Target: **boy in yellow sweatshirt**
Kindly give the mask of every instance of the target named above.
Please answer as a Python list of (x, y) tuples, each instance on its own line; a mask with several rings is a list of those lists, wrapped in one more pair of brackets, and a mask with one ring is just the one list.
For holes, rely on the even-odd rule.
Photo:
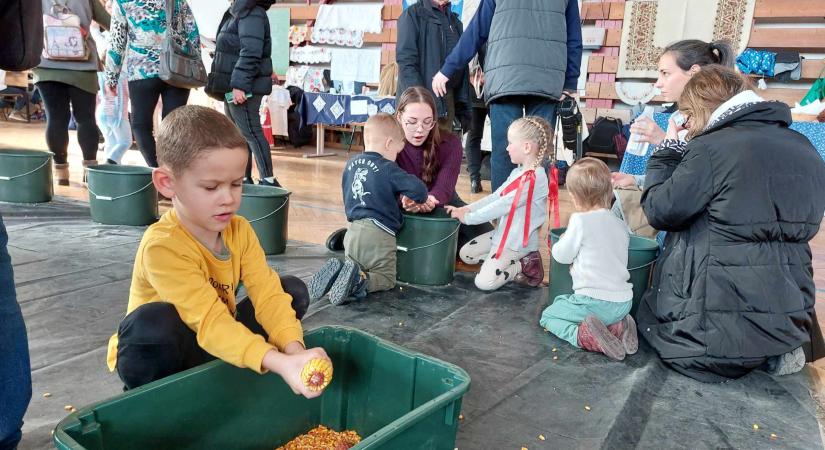
[[(176, 109), (163, 120), (157, 136), (157, 152), (160, 165), (153, 173), (153, 182), (160, 193), (172, 200), (173, 208), (145, 231), (136, 256), (126, 316), (109, 342), (108, 367), (116, 371), (128, 390), (218, 358), (230, 364), (251, 369), (259, 373), (276, 372), (295, 392), (311, 398), (321, 394), (304, 387), (300, 377), (301, 368), (312, 358), (329, 359), (322, 348), (304, 349), (301, 319), (309, 303), (306, 285), (296, 277), (279, 277), (267, 264), (264, 253), (248, 221), (235, 215), (241, 201), (242, 184), (248, 159), (247, 142), (227, 117), (212, 109), (191, 105)], [(235, 295), (240, 281), (244, 283), (250, 297), (236, 304)]]

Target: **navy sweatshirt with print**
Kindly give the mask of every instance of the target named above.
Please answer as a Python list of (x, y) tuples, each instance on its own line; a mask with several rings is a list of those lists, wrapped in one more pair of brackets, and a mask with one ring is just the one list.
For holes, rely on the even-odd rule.
[(347, 219), (351, 222), (362, 219), (370, 219), (378, 226), (393, 235), (402, 227), (402, 217), (398, 200), (400, 195), (404, 195), (419, 203), (426, 201), (428, 194), (427, 186), (418, 178), (404, 171), (393, 161), (388, 160), (378, 153), (369, 151), (350, 158), (345, 167), (342, 179), (342, 191)]

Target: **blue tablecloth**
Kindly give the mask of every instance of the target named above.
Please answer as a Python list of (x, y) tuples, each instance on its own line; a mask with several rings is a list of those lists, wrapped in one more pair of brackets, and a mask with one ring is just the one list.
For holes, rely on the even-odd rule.
[[(378, 112), (395, 113), (395, 97), (374, 97), (363, 95), (347, 95), (305, 92), (297, 109), (301, 118), (301, 126), (319, 124), (335, 126), (346, 125), (351, 123), (366, 122), (369, 116)], [(362, 114), (365, 104), (360, 102), (366, 102), (367, 113)], [(351, 111), (354, 103), (356, 107), (356, 115)]]

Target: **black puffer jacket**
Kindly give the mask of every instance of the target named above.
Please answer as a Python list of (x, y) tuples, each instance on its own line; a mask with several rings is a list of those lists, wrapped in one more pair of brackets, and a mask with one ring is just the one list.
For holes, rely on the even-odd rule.
[(810, 240), (818, 233), (825, 208), (825, 164), (807, 138), (787, 128), (792, 121), (789, 108), (780, 102), (743, 103), (723, 114), (721, 119), (679, 151), (676, 146), (659, 149), (649, 161), (642, 205), (651, 226), (668, 232), (664, 250), (656, 265), (651, 288), (644, 296), (637, 314), (639, 331), (672, 368), (702, 382), (719, 382), (742, 376), (765, 363), (767, 358), (794, 350), (809, 341), (815, 295)]
[(207, 94), (219, 100), (224, 100), (224, 95), (235, 88), (256, 95), (268, 95), (272, 89), (272, 72), (270, 27), (265, 9), (273, 2), (250, 0), (235, 0), (225, 14), (219, 26), (213, 63), (206, 90)]
[[(432, 79), (440, 69), (449, 54), (457, 43), (463, 31), (463, 27), (457, 14), (448, 9), (446, 14), (433, 5), (432, 0), (421, 0), (406, 9), (398, 20), (398, 40), (396, 52), (396, 61), (399, 67), (397, 93), (398, 98), (408, 87), (423, 86), (432, 93)], [(455, 115), (462, 123), (469, 120), (470, 111), (469, 80), (466, 67), (448, 82), (447, 89), (452, 92), (455, 105)], [(447, 117), (448, 111), (444, 97), (435, 97), (439, 117)]]

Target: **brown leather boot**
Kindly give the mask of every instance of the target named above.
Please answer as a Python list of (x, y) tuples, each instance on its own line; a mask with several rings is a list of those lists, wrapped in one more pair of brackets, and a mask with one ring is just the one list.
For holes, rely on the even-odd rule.
[(543, 262), (539, 252), (535, 251), (522, 258), (520, 261), (522, 269), (520, 273), (515, 276), (514, 281), (521, 285), (531, 287), (536, 287), (540, 286), (544, 278), (544, 273)]
[(59, 164), (55, 163), (54, 165), (55, 175), (56, 178), (59, 186), (69, 186), (69, 167), (68, 163)]

